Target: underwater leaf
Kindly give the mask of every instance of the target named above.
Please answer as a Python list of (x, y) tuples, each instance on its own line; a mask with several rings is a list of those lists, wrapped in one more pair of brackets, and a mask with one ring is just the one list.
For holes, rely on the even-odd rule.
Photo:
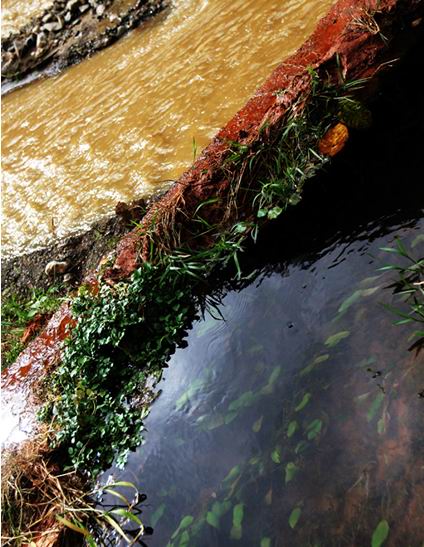
[(165, 511), (166, 506), (163, 502), (154, 512), (151, 518), (151, 525), (154, 529), (156, 527), (157, 523), (163, 515)]
[(179, 411), (189, 402), (191, 398), (198, 390), (202, 388), (206, 381), (198, 378), (191, 384), (187, 391), (182, 394), (176, 402), (176, 410)]
[(235, 400), (231, 402), (228, 408), (228, 410), (233, 411), (251, 405), (256, 398), (254, 394), (250, 389)]
[(194, 519), (194, 517), (190, 515), (186, 515), (181, 521), (179, 527), (180, 530), (182, 530), (186, 528), (191, 525)]
[(194, 520), (194, 517), (190, 515), (186, 515), (188, 516), (183, 517), (178, 527), (174, 532), (171, 537), (171, 539), (173, 539), (177, 536), (179, 532), (185, 529), (191, 525)]
[(211, 526), (217, 529), (219, 528), (219, 524), (220, 518), (218, 515), (213, 512), (209, 511), (206, 516), (206, 522)]
[(268, 381), (268, 385), (273, 385), (278, 378), (281, 372), (281, 366), (276, 366), (271, 373), (269, 378)]
[(271, 458), (274, 463), (279, 464), (281, 463), (281, 453), (279, 448), (276, 448), (271, 454)]
[(263, 421), (263, 416), (262, 416), (257, 420), (255, 421), (252, 427), (253, 432), (257, 433), (261, 430)]
[(228, 474), (223, 480), (223, 482), (228, 482), (233, 480), (239, 476), (240, 474), (241, 469), (240, 465), (237, 465), (233, 467)]
[(276, 206), (269, 210), (267, 215), (268, 217), (268, 219), (272, 220), (276, 219), (282, 212), (284, 210), (280, 207)]
[(295, 433), (298, 428), (298, 424), (296, 420), (294, 420), (290, 422), (287, 429), (287, 437), (290, 438)]
[(220, 414), (206, 414), (208, 415), (203, 415), (199, 417), (196, 421), (196, 423), (201, 429), (205, 431), (209, 431), (221, 426), (224, 425), (225, 421), (224, 416)]
[(333, 335), (329, 336), (325, 342), (326, 347), (333, 347), (337, 345), (340, 341), (349, 336), (350, 336), (350, 331), (341, 331)]
[(303, 369), (300, 371), (299, 375), (302, 376), (309, 373), (310, 372), (314, 369), (316, 365), (326, 361), (330, 358), (330, 355), (327, 353), (318, 356), (308, 365)]
[(236, 410), (237, 411), (232, 411), (225, 415), (224, 420), (225, 425), (229, 425), (238, 415), (240, 413)]
[(339, 316), (343, 314), (358, 300), (363, 297), (371, 296), (373, 294), (381, 287), (380, 286), (373, 287), (366, 289), (361, 289), (357, 290), (345, 300), (343, 301), (338, 310)]
[(244, 504), (242, 503), (238, 503), (240, 504), (235, 505), (233, 511), (233, 524), (239, 527), (242, 523), (244, 515)]
[(318, 436), (321, 431), (322, 427), (322, 421), (319, 419), (314, 419), (307, 427), (307, 436), (308, 440), (312, 440), (317, 436)]
[(390, 528), (387, 520), (381, 520), (374, 531), (372, 537), (371, 547), (380, 547), (384, 543), (388, 536)]
[(380, 407), (382, 403), (384, 398), (384, 394), (380, 391), (376, 396), (371, 404), (369, 409), (367, 413), (367, 420), (368, 422), (372, 421), (372, 420)]
[(285, 482), (286, 484), (292, 480), (299, 469), (294, 462), (288, 462), (285, 468)]
[(360, 299), (362, 292), (361, 290), (357, 290), (352, 294), (346, 299), (345, 299), (339, 307), (338, 310), (339, 313), (343, 313), (349, 309), (356, 301)]
[(311, 393), (307, 392), (309, 393), (305, 393), (302, 399), (298, 405), (296, 406), (294, 410), (297, 412), (303, 409), (309, 402), (311, 398)]
[(271, 539), (267, 537), (263, 537), (261, 540), (260, 545), (260, 547), (271, 547)]
[(190, 536), (187, 530), (185, 531), (184, 531), (180, 538), (179, 547), (187, 547), (189, 543), (190, 539)]
[(290, 513), (289, 520), (288, 519), (289, 525), (293, 530), (295, 528), (301, 515), (301, 508), (297, 507)]
[(386, 429), (386, 425), (385, 420), (384, 418), (380, 418), (378, 421), (377, 426), (377, 430), (379, 435), (383, 435), (385, 433)]
[(272, 503), (272, 499), (273, 493), (272, 486), (267, 493), (264, 499), (266, 505), (271, 505)]
[(233, 513), (233, 525), (230, 533), (230, 537), (237, 540), (242, 538), (242, 523), (244, 515), (244, 505), (245, 504), (241, 503), (234, 506)]

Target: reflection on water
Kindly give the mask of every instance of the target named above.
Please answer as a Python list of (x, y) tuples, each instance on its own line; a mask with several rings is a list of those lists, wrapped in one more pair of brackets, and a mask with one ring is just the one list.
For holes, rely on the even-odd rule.
[(143, 520), (155, 529), (148, 546), (180, 545), (191, 546), (357, 546), (376, 545), (421, 547), (424, 537), (422, 518), (424, 507), (423, 411), (424, 399), (417, 395), (424, 386), (423, 359), (408, 351), (411, 328), (392, 325), (394, 318), (380, 303), (391, 301), (391, 292), (385, 288), (393, 274), (378, 272), (377, 268), (394, 260), (379, 248), (394, 245), (395, 237), (401, 237), (416, 257), (423, 253), (422, 221), (373, 230), (369, 228), (353, 238), (341, 238), (317, 254), (268, 269), (241, 291), (229, 291), (219, 308), (226, 320), (221, 322), (209, 316), (195, 324), (188, 338), (188, 348), (177, 351), (159, 387), (163, 390), (146, 421), (146, 444), (131, 456), (123, 477), (135, 482), (148, 497)]
[(109, 48), (58, 76), (20, 89), (5, 97), (3, 104), (3, 198), (4, 216), (3, 237), (4, 253), (15, 254), (44, 245), (51, 238), (85, 227), (103, 213), (111, 212), (117, 200), (129, 200), (164, 186), (164, 180), (177, 178), (193, 159), (193, 138), (199, 151), (246, 101), (275, 66), (298, 47), (312, 31), (319, 17), (324, 15), (333, 1), (301, 0), (240, 0), (229, 2), (225, 0), (175, 0), (170, 10)]

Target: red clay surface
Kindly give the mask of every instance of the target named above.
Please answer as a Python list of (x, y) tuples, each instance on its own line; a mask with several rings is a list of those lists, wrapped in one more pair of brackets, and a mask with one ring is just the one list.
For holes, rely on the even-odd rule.
[[(185, 217), (190, 219), (199, 203), (217, 195), (225, 195), (229, 188), (229, 180), (223, 177), (222, 163), (229, 148), (228, 141), (237, 141), (243, 144), (253, 143), (258, 137), (260, 128), (266, 122), (269, 128), (281, 124), (287, 111), (310, 87), (311, 77), (307, 69), (311, 67), (323, 74), (328, 73), (336, 79), (339, 72), (348, 80), (373, 76), (380, 71), (392, 52), (380, 35), (379, 24), (385, 36), (397, 38), (402, 32), (409, 33), (411, 26), (417, 25), (417, 19), (424, 15), (424, 5), (420, 0), (412, 0), (407, 3), (397, 0), (340, 0), (320, 22), (312, 36), (294, 55), (279, 65), (253, 97), (216, 136), (195, 163), (159, 202), (153, 205), (144, 218), (141, 227), (129, 233), (118, 244), (115, 265), (104, 274), (110, 280), (124, 278), (131, 274), (145, 255), (147, 239), (140, 234), (155, 220), (156, 225), (173, 211), (183, 208)], [(36, 383), (60, 360), (61, 344), (73, 323), (69, 306), (63, 306), (50, 321), (45, 330), (31, 343), (12, 366), (2, 374), (3, 393), (6, 398), (8, 389), (12, 389), (22, 382)]]

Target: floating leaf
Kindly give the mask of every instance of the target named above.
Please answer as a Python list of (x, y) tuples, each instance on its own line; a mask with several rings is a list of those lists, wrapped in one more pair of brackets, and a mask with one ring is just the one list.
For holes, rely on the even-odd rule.
[(287, 437), (291, 438), (298, 428), (298, 424), (296, 420), (294, 420), (290, 422), (287, 429)]
[(325, 342), (326, 347), (333, 347), (337, 345), (340, 341), (349, 336), (350, 336), (350, 331), (341, 331), (333, 335), (329, 336)]
[(294, 462), (288, 462), (285, 468), (285, 482), (286, 484), (292, 480), (299, 469)]
[(307, 436), (308, 440), (312, 440), (317, 436), (318, 436), (321, 431), (322, 427), (322, 421), (319, 419), (314, 419), (307, 427)]
[(303, 409), (309, 402), (311, 398), (311, 393), (307, 392), (309, 393), (305, 393), (302, 399), (299, 404), (295, 407), (295, 411), (297, 412)]
[(261, 430), (263, 421), (263, 416), (262, 416), (257, 420), (255, 421), (252, 427), (253, 432), (257, 433)]
[(279, 448), (276, 448), (271, 454), (271, 458), (274, 463), (279, 464), (281, 463), (281, 453)]
[(166, 506), (163, 502), (154, 512), (151, 518), (151, 524), (153, 528), (155, 528), (158, 522), (165, 512)]
[(367, 420), (368, 422), (372, 421), (372, 420), (376, 414), (382, 403), (384, 398), (384, 394), (380, 391), (376, 396), (371, 404), (369, 409), (367, 413)]
[(301, 508), (297, 507), (290, 513), (289, 520), (288, 519), (289, 525), (293, 530), (295, 528), (301, 515)]
[(384, 543), (388, 536), (390, 528), (387, 520), (381, 520), (374, 531), (372, 537), (371, 547), (380, 547)]
[(271, 539), (269, 537), (265, 537), (263, 538), (262, 538), (260, 543), (260, 547), (271, 547)]

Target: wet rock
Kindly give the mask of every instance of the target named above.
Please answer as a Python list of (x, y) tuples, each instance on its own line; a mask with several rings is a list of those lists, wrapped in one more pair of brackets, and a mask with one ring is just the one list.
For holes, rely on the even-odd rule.
[(49, 276), (60, 275), (64, 274), (69, 267), (69, 263), (66, 261), (57, 261), (53, 260), (48, 263), (45, 267), (45, 274)]

